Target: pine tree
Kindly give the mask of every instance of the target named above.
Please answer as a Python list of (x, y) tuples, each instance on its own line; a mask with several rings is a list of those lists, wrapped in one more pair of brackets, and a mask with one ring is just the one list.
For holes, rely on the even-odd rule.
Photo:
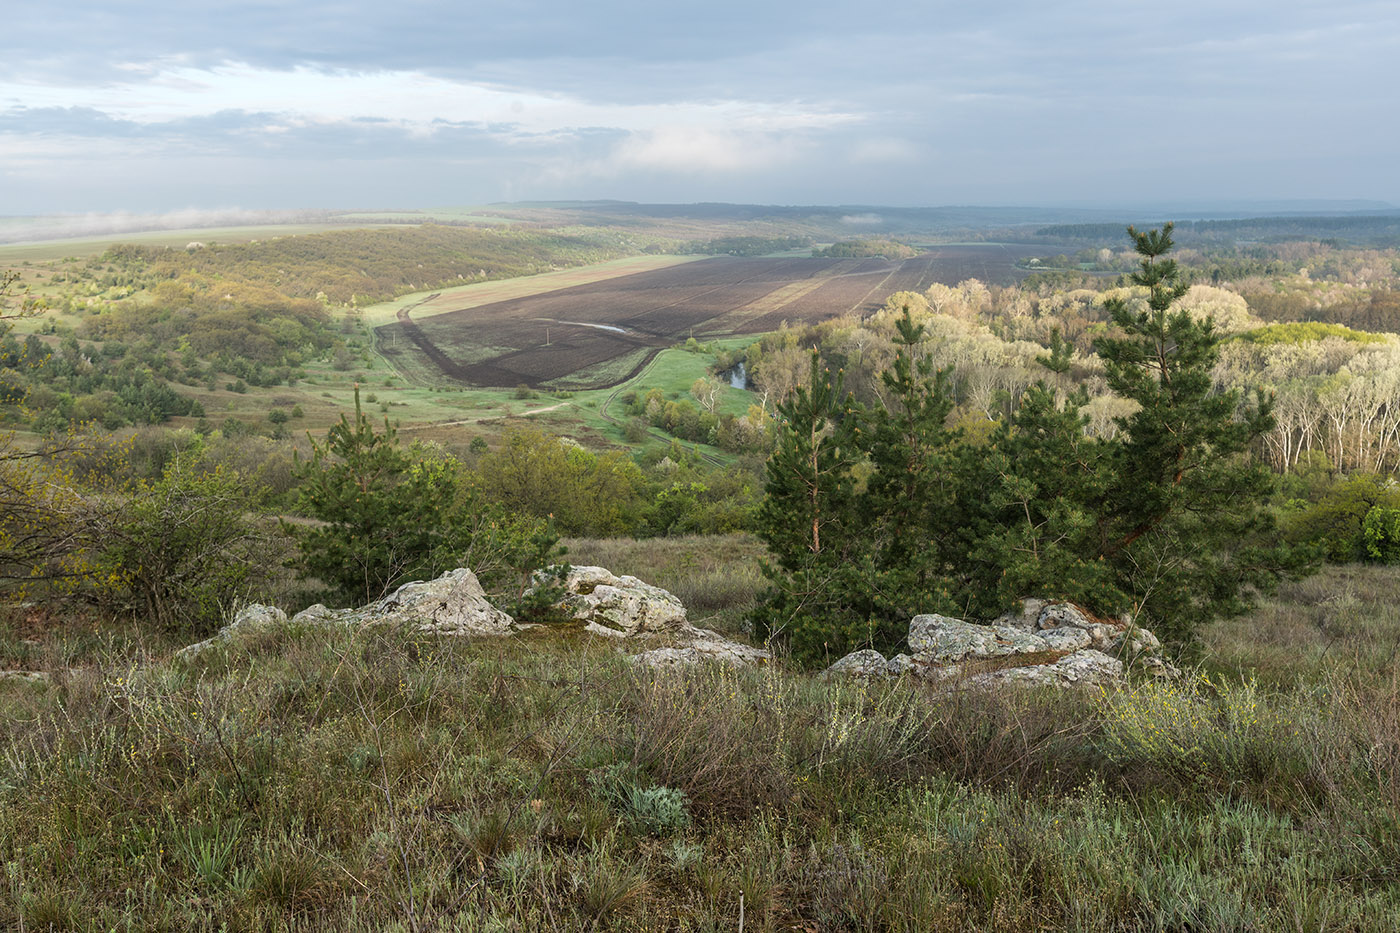
[(377, 431), (362, 411), (356, 389), (354, 421), (342, 416), (323, 443), (313, 442), (311, 460), (297, 462), (300, 511), (322, 522), (315, 526), (283, 524), (298, 540), (303, 568), (328, 586), (336, 599), (361, 604), (377, 598), (403, 582), (426, 579), (458, 567), (470, 567), (493, 596), (513, 600), (512, 611), (533, 609), (519, 603), (530, 575), (563, 555), (551, 522), (511, 512), (498, 504), (481, 502), (456, 461), (427, 453), (416, 445), (404, 449), (386, 417), (383, 432)]
[[(1159, 231), (1128, 230), (1143, 261), (1132, 282), (1148, 290), (1145, 311), (1121, 299), (1107, 303), (1118, 333), (1097, 342), (1112, 390), (1140, 405), (1110, 441), (1086, 435), (1082, 392), (1057, 403), (1055, 390), (1042, 383), (1029, 389), (985, 445), (964, 440), (945, 429), (951, 405), (947, 375), (916, 359), (922, 332), (907, 312), (898, 325), (899, 357), (882, 377), (891, 405), (868, 415), (854, 407), (813, 355), (811, 382), (779, 410), (783, 421), (757, 529), (779, 561), (766, 571), (775, 586), (755, 616), (756, 632), (787, 640), (794, 657), (813, 664), (865, 645), (888, 651), (901, 641), (910, 615), (934, 610), (990, 618), (1026, 596), (1067, 598), (1105, 615), (1131, 612), (1161, 633), (1186, 641), (1204, 621), (1244, 610), (1254, 594), (1308, 568), (1307, 560), (1280, 543), (1266, 502), (1274, 483), (1266, 467), (1250, 463), (1248, 449), (1272, 425), (1268, 400), (1217, 390), (1211, 377), (1220, 342), (1209, 319), (1198, 321), (1174, 307), (1187, 289), (1174, 262), (1164, 258), (1172, 246), (1170, 224)], [(1069, 368), (1072, 349), (1056, 334), (1042, 364), (1062, 378)]]
[(808, 385), (798, 387), (778, 409), (782, 422), (781, 435), (768, 466), (767, 496), (757, 512), (758, 530), (784, 569), (795, 570), (830, 557), (846, 543), (843, 532), (852, 519), (853, 493), (853, 468), (864, 456), (858, 444), (860, 412), (851, 397), (844, 393), (843, 376), (821, 369), (819, 355), (813, 351)]
[(882, 648), (894, 647), (903, 638), (909, 617), (920, 612), (952, 610), (947, 582), (949, 564), (959, 556), (963, 511), (958, 488), (957, 451), (946, 422), (953, 406), (950, 370), (934, 371), (930, 360), (917, 358), (925, 329), (914, 322), (908, 306), (896, 324), (895, 344), (899, 349), (891, 368), (880, 376), (890, 402), (871, 414), (861, 439), (872, 471), (857, 506), (861, 544), (856, 553), (865, 587), (851, 592), (851, 598), (867, 598), (862, 612), (874, 621), (875, 643)]
[(862, 411), (844, 391), (842, 376), (823, 369), (814, 350), (808, 385), (798, 387), (778, 409), (782, 427), (769, 464), (766, 495), (756, 515), (756, 530), (778, 562), (763, 568), (773, 587), (754, 615), (755, 634), (762, 639), (788, 640), (796, 656), (812, 659), (844, 654), (851, 642), (861, 643), (865, 621), (849, 597), (852, 548), (858, 541), (852, 533), (856, 524), (854, 470), (865, 456), (860, 444)]
[(1133, 595), (1136, 610), (1165, 631), (1184, 637), (1203, 620), (1244, 610), (1253, 591), (1272, 587), (1282, 575), (1303, 571), (1307, 561), (1276, 542), (1275, 524), (1264, 503), (1275, 482), (1265, 466), (1250, 464), (1245, 456), (1252, 442), (1272, 427), (1270, 404), (1261, 391), (1247, 403), (1238, 391), (1216, 391), (1211, 374), (1220, 343), (1210, 319), (1198, 320), (1172, 306), (1188, 290), (1175, 261), (1163, 258), (1172, 248), (1171, 223), (1158, 231), (1127, 230), (1142, 261), (1131, 282), (1148, 290), (1145, 310), (1136, 311), (1122, 297), (1105, 303), (1121, 336), (1100, 339), (1094, 347), (1105, 363), (1108, 386), (1119, 395), (1139, 403), (1140, 410), (1118, 421), (1125, 437), (1114, 449), (1111, 484), (1099, 523), (1099, 555), (1115, 567), (1121, 589)]
[(1000, 426), (985, 449), (969, 457), (964, 482), (965, 490), (980, 490), (967, 562), (972, 575), (966, 585), (966, 598), (973, 615), (994, 616), (1024, 596), (1067, 599), (1105, 613), (1122, 611), (1130, 601), (1119, 588), (1112, 565), (1100, 559), (1098, 526), (1107, 501), (1112, 445), (1087, 436), (1081, 408), (1086, 398), (1079, 392), (1057, 405), (1054, 391), (1042, 382), (1026, 390), (1015, 413)]
[(313, 442), (311, 460), (298, 462), (300, 510), (325, 524), (310, 528), (287, 526), (297, 535), (304, 567), (349, 602), (364, 603), (381, 596), (397, 582), (428, 577), (444, 563), (451, 562), (448, 555), (463, 543), (453, 540), (450, 513), (458, 493), (456, 478), (446, 463), (434, 460), (417, 461), (398, 444), (395, 431), (385, 418), (383, 433), (377, 431), (362, 411), (357, 388), (353, 421), (342, 415), (323, 443)]

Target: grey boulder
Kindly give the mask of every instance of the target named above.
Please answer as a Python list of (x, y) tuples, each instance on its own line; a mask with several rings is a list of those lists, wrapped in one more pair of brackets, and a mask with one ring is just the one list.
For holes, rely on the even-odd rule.
[[(593, 634), (616, 637), (627, 637), (678, 632), (688, 627), (685, 607), (672, 593), (631, 576), (617, 576), (601, 566), (570, 567), (568, 574), (558, 582), (565, 591), (561, 608)], [(536, 574), (536, 583), (526, 594), (536, 592), (549, 582), (544, 574)]]

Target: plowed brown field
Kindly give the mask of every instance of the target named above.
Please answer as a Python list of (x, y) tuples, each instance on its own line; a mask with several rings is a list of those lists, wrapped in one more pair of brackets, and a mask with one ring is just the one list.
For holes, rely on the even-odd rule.
[(411, 307), (399, 312), (399, 321), (376, 328), (379, 351), (403, 371), (425, 377), (480, 386), (515, 387), (597, 388), (624, 381), (641, 368), (656, 351), (685, 339), (767, 332), (785, 322), (814, 322), (849, 313), (870, 313), (896, 290), (922, 291), (935, 281), (951, 285), (973, 277), (989, 284), (1010, 284), (1020, 276), (1013, 263), (1035, 252), (1030, 246), (945, 246), (908, 260), (720, 257), (435, 315), (414, 321)]

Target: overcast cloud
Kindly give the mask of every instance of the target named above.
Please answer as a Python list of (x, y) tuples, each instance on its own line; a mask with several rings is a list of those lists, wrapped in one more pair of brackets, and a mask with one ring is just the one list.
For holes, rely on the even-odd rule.
[(559, 198), (848, 204), (1110, 204), (1219, 199), (1364, 198), (1399, 202), (1400, 5), (1393, 2), (1180, 2), (1170, 5), (1117, 1), (886, 4), (877, 15), (825, 0), (784, 3), (528, 2), (152, 2), (53, 0), (12, 11), (0, 39), (0, 214), (196, 208), (408, 207)]

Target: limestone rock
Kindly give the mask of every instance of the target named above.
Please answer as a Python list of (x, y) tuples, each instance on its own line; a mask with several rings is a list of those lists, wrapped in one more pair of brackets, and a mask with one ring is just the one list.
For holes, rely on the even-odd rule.
[[(477, 578), (469, 569), (459, 568), (431, 581), (406, 583), (389, 596), (360, 608), (333, 610), (318, 603), (296, 614), (290, 621), (290, 625), (401, 625), (439, 634), (470, 636), (511, 634), (516, 628), (513, 618), (490, 604)], [(252, 604), (239, 611), (234, 620), (212, 637), (182, 649), (175, 654), (178, 659), (191, 660), (216, 644), (226, 643), (256, 631), (287, 627), (289, 622), (284, 612), (276, 607)]]
[(1058, 651), (1077, 651), (1091, 646), (1094, 642), (1093, 636), (1083, 629), (1071, 625), (1060, 628), (1045, 630), (1039, 633), (1040, 638), (1045, 642), (1049, 650)]
[[(1042, 608), (1037, 618), (1037, 628), (1044, 629), (1050, 629), (1071, 626), (1087, 629), (1094, 622), (1085, 613), (1076, 606), (1067, 602), (1053, 602), (1051, 603), (1042, 603)], [(1027, 604), (1040, 601), (1032, 600), (1026, 600)]]
[(835, 662), (820, 675), (822, 679), (830, 679), (836, 677), (882, 677), (895, 673), (891, 668), (891, 662), (878, 652), (872, 649), (863, 649), (849, 654)]
[(716, 662), (739, 666), (755, 665), (770, 660), (769, 652), (717, 636), (712, 639), (699, 640), (689, 645), (653, 649), (630, 657), (634, 663), (657, 667), (690, 667), (706, 662)]
[(706, 658), (693, 647), (669, 647), (653, 649), (631, 656), (630, 660), (635, 663), (650, 667), (667, 668), (693, 667), (701, 663)]
[(1094, 649), (1084, 649), (1063, 657), (1052, 664), (1018, 666), (970, 676), (964, 683), (968, 686), (993, 686), (1010, 682), (1048, 685), (1060, 687), (1114, 683), (1122, 680), (1123, 666), (1119, 660)]
[(889, 659), (886, 665), (886, 672), (892, 675), (917, 674), (928, 670), (928, 665), (921, 665), (912, 657), (908, 654), (900, 653)]
[(771, 661), (771, 653), (767, 650), (729, 639), (711, 630), (689, 627), (683, 637), (689, 640), (688, 648), (693, 649), (702, 659), (723, 661), (729, 663), (754, 665)]
[(18, 670), (0, 671), (0, 684), (7, 683), (17, 683), (35, 686), (45, 686), (51, 682), (51, 676), (48, 672), (42, 671)]
[(317, 603), (295, 614), (290, 620), (291, 625), (311, 625), (333, 623), (340, 621), (344, 611), (339, 612), (330, 609), (323, 604)]
[(406, 583), (388, 597), (347, 614), (347, 620), (365, 623), (396, 624), (414, 627), (421, 631), (460, 636), (507, 635), (515, 629), (514, 618), (490, 604), (475, 574), (467, 568), (459, 568), (431, 581)]
[(188, 646), (176, 652), (175, 658), (182, 660), (192, 660), (216, 644), (226, 643), (238, 637), (257, 631), (261, 631), (285, 625), (287, 621), (285, 613), (280, 608), (259, 604), (249, 604), (238, 611), (233, 621), (223, 627), (213, 636), (200, 642)]
[(287, 620), (286, 614), (280, 608), (259, 604), (250, 604), (238, 612), (233, 623), (226, 628), (261, 629), (275, 627), (285, 624)]
[[(602, 567), (570, 567), (568, 575), (560, 582), (567, 592), (561, 607), (594, 634), (622, 637), (680, 632), (688, 627), (685, 608), (677, 598), (667, 591), (630, 576), (617, 576)], [(545, 582), (542, 577), (532, 591)]]
[(839, 660), (823, 673), (824, 678), (843, 676), (870, 677), (909, 675), (946, 686), (990, 686), (1009, 683), (1035, 683), (1064, 686), (1121, 682), (1126, 663), (1133, 664), (1157, 676), (1174, 677), (1180, 672), (1160, 657), (1161, 643), (1149, 632), (1131, 625), (1129, 617), (1114, 623), (1095, 618), (1069, 602), (1027, 599), (986, 626), (934, 614), (918, 615), (910, 622), (908, 640), (911, 654), (888, 659), (873, 650), (857, 651)]
[(910, 623), (908, 643), (915, 659), (934, 662), (954, 662), (972, 658), (982, 658), (1039, 652), (1050, 650), (1044, 638), (1008, 625), (989, 626), (977, 625), (935, 614), (917, 615)]
[(993, 621), (992, 625), (1005, 625), (1029, 631), (1033, 631), (1039, 628), (1040, 615), (1047, 604), (1044, 600), (1031, 598), (1023, 600), (1019, 608), (1009, 611)]
[(687, 625), (676, 633), (676, 644), (642, 652), (630, 658), (633, 662), (651, 666), (665, 667), (693, 666), (704, 662), (719, 662), (736, 666), (757, 665), (771, 660), (771, 655), (768, 651), (728, 639), (716, 632)]

